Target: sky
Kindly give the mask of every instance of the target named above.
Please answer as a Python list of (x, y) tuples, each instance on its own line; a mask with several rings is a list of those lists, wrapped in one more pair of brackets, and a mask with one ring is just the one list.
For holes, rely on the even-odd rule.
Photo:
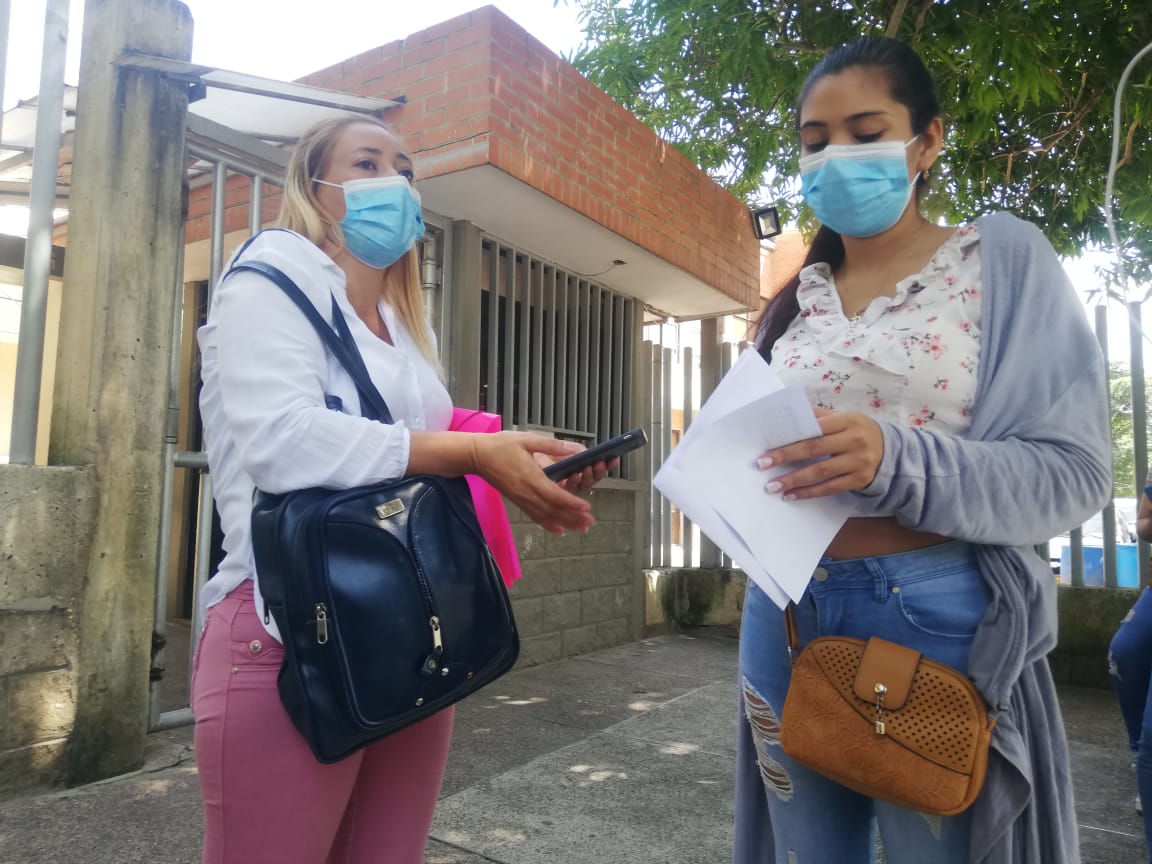
[[(320, 0), (325, 15), (286, 13), (291, 6), (282, 0), (185, 0), (194, 20), (192, 62), (280, 80), (293, 80), (369, 49), (396, 40), (484, 5), (486, 0), (427, 0), (403, 4), (394, 0)], [(5, 110), (38, 92), (45, 0), (15, 0), (11, 3), (10, 42), (2, 102)], [(566, 56), (580, 45), (583, 35), (573, 0), (488, 0), (556, 53)], [(84, 0), (71, 0), (69, 7), (69, 45), (66, 81), (76, 83)], [(1128, 357), (1127, 316), (1121, 305), (1111, 304), (1109, 317), (1110, 349), (1114, 360)], [(1065, 264), (1079, 290), (1097, 283), (1093, 268), (1108, 257), (1105, 252)], [(0, 207), (0, 227), (18, 234), (24, 231), (8, 229)], [(16, 222), (27, 217), (13, 212)], [(1146, 343), (1146, 352), (1152, 355), (1152, 344)], [(35, 38), (22, 38), (20, 34), (35, 34)]]

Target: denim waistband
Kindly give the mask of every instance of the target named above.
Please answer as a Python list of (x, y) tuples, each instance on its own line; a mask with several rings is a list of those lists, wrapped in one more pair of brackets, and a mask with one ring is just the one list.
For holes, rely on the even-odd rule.
[(956, 540), (920, 549), (886, 555), (838, 560), (822, 558), (814, 572), (810, 585), (813, 591), (829, 590), (862, 582), (883, 579), (890, 584), (921, 579), (953, 571), (975, 569), (975, 545)]

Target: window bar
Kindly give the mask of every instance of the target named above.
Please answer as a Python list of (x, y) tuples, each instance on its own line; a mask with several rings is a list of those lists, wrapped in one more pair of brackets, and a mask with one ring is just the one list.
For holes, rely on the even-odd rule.
[(576, 410), (576, 425), (580, 432), (591, 432), (592, 428), (589, 422), (589, 393), (592, 389), (591, 374), (591, 357), (592, 341), (590, 337), (592, 298), (592, 287), (588, 281), (581, 279), (577, 284), (576, 298), (579, 305), (579, 363), (576, 368), (576, 377), (579, 395)]
[[(641, 371), (637, 369), (632, 375), (621, 374), (615, 414), (617, 433), (626, 431), (635, 426), (644, 426), (647, 418), (634, 418), (638, 421), (633, 423), (631, 398), (632, 392), (632, 381), (642, 382)], [(636, 325), (636, 312), (638, 305), (636, 301), (621, 297), (623, 325), (618, 336), (618, 343), (620, 363), (619, 368), (624, 371), (632, 364), (636, 355), (634, 349), (634, 329)], [(640, 458), (629, 458), (623, 467), (621, 476), (631, 479), (636, 479), (640, 472)]]
[(505, 292), (504, 301), (504, 320), (501, 329), (501, 339), (503, 350), (503, 372), (500, 408), (502, 414), (508, 418), (510, 424), (517, 424), (519, 419), (516, 410), (516, 394), (515, 313), (517, 262), (517, 253), (513, 248), (503, 247), (503, 275), (501, 286)]
[[(1131, 388), (1133, 413), (1134, 469), (1134, 484), (1138, 503), (1141, 496), (1148, 468), (1147, 435), (1147, 410), (1144, 361), (1144, 334), (1142, 330), (1142, 301), (1133, 301), (1128, 304), (1130, 328), (1130, 350)], [(1138, 586), (1147, 586), (1149, 578), (1149, 545), (1143, 541), (1138, 541), (1137, 553), (1138, 567)]]
[(588, 404), (586, 422), (584, 429), (594, 436), (600, 435), (599, 404), (599, 397), (608, 383), (602, 375), (601, 364), (601, 321), (603, 289), (598, 284), (588, 283), (588, 353), (587, 357), (588, 379), (587, 392)]
[(499, 403), (498, 381), (499, 359), (499, 274), (500, 250), (498, 244), (490, 243), (488, 249), (489, 253), (488, 268), (488, 301), (487, 368), (485, 372), (485, 408), (487, 412), (500, 414), (502, 418), (502, 428), (507, 429), (510, 425), (509, 418), (506, 413), (501, 411)]
[[(683, 346), (682, 351), (683, 391), (682, 418), (682, 433), (681, 441), (688, 430), (693, 419), (694, 369), (694, 354), (691, 346)], [(694, 559), (693, 524), (681, 511), (680, 516), (681, 521), (682, 557), (683, 566), (688, 567), (693, 566)]]
[[(662, 379), (661, 383), (663, 390), (661, 401), (663, 425), (660, 444), (661, 464), (668, 456), (671, 446), (672, 382), (674, 369), (673, 348), (663, 348)], [(666, 566), (670, 566), (672, 562), (671, 554), (672, 538), (672, 504), (664, 499), (662, 507), (662, 517), (661, 538), (664, 546), (662, 558)]]
[(536, 367), (531, 364), (533, 356), (531, 348), (532, 291), (533, 273), (536, 264), (533, 259), (526, 257), (521, 260), (521, 266), (513, 272), (516, 276), (519, 318), (519, 345), (516, 351), (519, 357), (519, 367), (516, 387), (518, 407), (517, 411), (519, 428), (527, 429), (529, 424), (530, 406), (532, 389), (530, 376)]
[(579, 360), (578, 352), (579, 338), (579, 313), (578, 298), (579, 288), (578, 281), (575, 277), (567, 276), (566, 309), (568, 318), (566, 331), (567, 337), (567, 355), (566, 374), (567, 388), (566, 411), (564, 419), (564, 429), (578, 429), (577, 406)]
[(546, 280), (546, 295), (543, 302), (547, 310), (547, 349), (544, 354), (544, 363), (543, 414), (542, 425), (553, 427), (559, 426), (556, 411), (558, 339), (557, 271), (555, 267), (549, 267), (550, 278)]
[(544, 334), (544, 273), (545, 267), (542, 261), (534, 260), (531, 272), (530, 300), (529, 305), (531, 312), (532, 359), (531, 366), (531, 401), (530, 420), (538, 426), (545, 426), (545, 420), (543, 411), (542, 388), (544, 365), (544, 352), (543, 348)]
[[(650, 457), (650, 468), (653, 475), (662, 461), (660, 451), (663, 438), (663, 420), (662, 353), (659, 345), (646, 342), (651, 360), (651, 403), (652, 407), (651, 440), (647, 449)], [(651, 497), (651, 540), (650, 545), (652, 566), (664, 566), (666, 562), (664, 558), (662, 507), (664, 503), (663, 496), (654, 491)]]
[(618, 390), (622, 372), (614, 362), (615, 332), (619, 327), (616, 317), (616, 297), (612, 292), (604, 291), (602, 298), (602, 309), (599, 317), (602, 323), (602, 330), (599, 346), (601, 360), (599, 393), (600, 398), (598, 431), (601, 440), (606, 440), (614, 434), (612, 412), (615, 394)]

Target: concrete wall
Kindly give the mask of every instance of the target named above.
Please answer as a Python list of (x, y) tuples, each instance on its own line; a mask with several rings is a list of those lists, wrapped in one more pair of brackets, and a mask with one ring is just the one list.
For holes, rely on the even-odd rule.
[(639, 581), (641, 573), (638, 507), (647, 507), (647, 484), (608, 480), (596, 490), (591, 499), (597, 524), (586, 534), (572, 533), (557, 538), (529, 521), (513, 506), (508, 508), (517, 542), (524, 577), (509, 590), (521, 639), (521, 665), (534, 665), (640, 638), (642, 626)]
[(75, 715), (75, 679), (78, 666), (77, 608), (96, 514), (98, 493), (94, 473), (87, 469), (0, 465), (0, 746), (0, 798), (33, 786), (56, 784), (61, 778), (62, 752)]

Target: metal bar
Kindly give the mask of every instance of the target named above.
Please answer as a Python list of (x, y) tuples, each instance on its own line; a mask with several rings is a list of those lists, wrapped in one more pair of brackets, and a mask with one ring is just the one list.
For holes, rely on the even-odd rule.
[[(643, 347), (643, 335), (642, 312), (639, 301), (623, 298), (624, 325), (622, 362), (627, 364), (627, 371), (622, 377), (620, 398), (621, 402), (617, 433), (636, 427), (647, 428), (650, 424), (650, 401), (647, 395), (643, 371), (647, 363), (640, 353)], [(625, 479), (640, 480), (643, 464), (639, 454), (632, 454), (625, 462), (621, 475)], [(654, 472), (643, 475), (644, 482), (650, 482)], [(634, 413), (642, 409), (638, 406), (643, 406), (643, 413)]]
[(601, 373), (601, 331), (602, 327), (601, 316), (603, 289), (598, 284), (588, 283), (588, 342), (587, 367), (588, 382), (587, 395), (588, 403), (586, 428), (594, 435), (600, 435), (600, 401), (599, 396), (605, 383)]
[[(701, 381), (700, 399), (702, 404), (712, 395), (720, 380), (720, 350), (718, 318), (709, 318), (701, 321), (700, 325), (701, 341), (700, 349)], [(706, 536), (702, 535), (700, 539), (700, 565), (705, 568), (722, 566), (722, 554), (717, 546)]]
[(510, 418), (510, 422), (517, 423), (515, 399), (515, 373), (516, 367), (515, 340), (516, 330), (515, 326), (516, 266), (516, 250), (509, 248), (505, 248), (506, 256), (504, 260), (504, 277), (502, 281), (505, 292), (504, 321), (502, 332), (503, 362), (503, 372), (501, 394), (501, 413)]
[(577, 278), (569, 276), (566, 280), (565, 294), (567, 319), (566, 324), (566, 340), (567, 356), (565, 369), (566, 407), (564, 425), (569, 428), (580, 428), (577, 411), (578, 378), (579, 360), (578, 356), (579, 336), (579, 309), (578, 302), (579, 286)]
[(600, 316), (601, 323), (601, 337), (599, 341), (599, 350), (600, 358), (597, 391), (599, 395), (598, 420), (598, 428), (600, 440), (606, 440), (612, 436), (612, 410), (615, 394), (623, 376), (622, 371), (614, 363), (613, 353), (615, 341), (614, 334), (619, 325), (616, 319), (615, 297), (610, 291), (602, 291)]
[(149, 731), (154, 732), (164, 731), (194, 724), (194, 718), (190, 707), (185, 707), (160, 714), (155, 724), (150, 727)]
[(1084, 587), (1084, 570), (1082, 530), (1079, 526), (1070, 531), (1069, 539), (1070, 583), (1073, 587)]
[(251, 236), (261, 232), (263, 225), (263, 210), (264, 180), (261, 176), (257, 175), (251, 178), (250, 194), (249, 229)]
[(215, 163), (212, 193), (212, 205), (210, 221), (210, 259), (209, 304), (210, 306), (212, 294), (220, 277), (223, 266), (223, 250), (225, 222), (227, 168), (223, 161)]
[(612, 419), (611, 434), (615, 435), (627, 430), (625, 407), (629, 380), (632, 374), (626, 359), (629, 355), (625, 353), (631, 326), (630, 311), (632, 302), (620, 295), (616, 295), (614, 316), (618, 325), (615, 331), (614, 358), (614, 367), (617, 381), (613, 391)]
[(519, 348), (517, 352), (519, 359), (519, 369), (517, 390), (519, 399), (519, 421), (521, 429), (526, 429), (529, 424), (531, 396), (531, 375), (532, 371), (531, 336), (532, 288), (533, 260), (529, 257), (525, 257), (522, 268), (517, 271), (519, 276), (518, 294), (519, 300)]
[[(283, 182), (284, 178), (282, 174), (265, 170), (251, 164), (238, 159), (231, 159), (208, 147), (198, 146), (190, 142), (187, 147), (187, 152), (199, 160), (210, 163), (213, 171), (218, 164), (222, 164), (227, 170), (246, 175), (262, 177), (265, 181), (280, 186)], [(205, 174), (198, 174), (190, 178), (190, 188), (197, 188), (215, 181), (210, 171)]]
[(69, 6), (68, 0), (48, 0), (46, 6), (41, 73), (29, 199), (28, 239), (26, 244), (9, 459), (14, 464), (33, 464), (35, 459), (47, 311), (48, 286), (51, 267), (53, 223), (62, 121)]
[[(3, 106), (6, 80), (6, 72), (9, 40), (11, 4), (10, 0), (0, 0), (0, 106)], [(0, 143), (3, 139), (3, 111), (0, 109)]]
[[(671, 449), (672, 403), (672, 383), (674, 367), (672, 348), (662, 348), (662, 395), (661, 399), (663, 427), (661, 431), (661, 463), (667, 459)], [(672, 503), (664, 499), (661, 511), (662, 520), (661, 537), (663, 544), (662, 558), (666, 565), (672, 565)]]
[(222, 158), (239, 160), (262, 170), (283, 175), (287, 170), (290, 151), (266, 143), (253, 135), (241, 132), (189, 112), (186, 133), (191, 144), (208, 148)]
[[(1133, 408), (1134, 478), (1138, 501), (1148, 471), (1147, 406), (1143, 350), (1142, 306), (1140, 302), (1133, 302), (1129, 305), (1132, 404)], [(1140, 540), (1137, 547), (1138, 571), (1138, 586), (1147, 586), (1149, 578), (1149, 544)]]
[(500, 414), (502, 418), (502, 428), (507, 429), (511, 426), (510, 418), (500, 409), (498, 376), (499, 368), (499, 271), (500, 249), (497, 243), (493, 242), (488, 245), (489, 256), (488, 267), (488, 299), (487, 368), (485, 372), (486, 401), (485, 406), (486, 411)]
[(530, 305), (532, 318), (531, 389), (531, 399), (529, 420), (539, 426), (546, 425), (543, 412), (544, 342), (544, 272), (546, 268), (542, 261), (536, 260), (531, 272), (532, 276), (530, 287)]
[(558, 419), (556, 415), (556, 396), (557, 380), (556, 371), (558, 351), (557, 337), (558, 331), (557, 320), (559, 315), (557, 301), (557, 271), (554, 266), (549, 268), (551, 275), (549, 282), (547, 305), (548, 313), (548, 349), (544, 355), (544, 377), (546, 384), (543, 390), (543, 416), (542, 425), (553, 427), (558, 426)]
[(578, 331), (577, 341), (578, 357), (574, 372), (574, 377), (576, 384), (576, 427), (582, 430), (589, 430), (588, 419), (588, 403), (590, 386), (589, 375), (589, 302), (590, 284), (585, 280), (578, 280), (576, 296), (577, 311), (576, 320)]
[[(681, 350), (682, 358), (683, 386), (682, 403), (682, 436), (686, 434), (693, 419), (694, 371), (694, 358), (691, 346), (684, 346)], [(681, 532), (683, 556), (683, 565), (690, 568), (695, 560), (693, 529), (693, 523), (681, 512)]]
[[(184, 245), (180, 244), (175, 275), (176, 289), (173, 294), (168, 384), (167, 413), (163, 451), (158, 544), (153, 627), (153, 644), (158, 646), (152, 660), (152, 666), (162, 668), (166, 661), (168, 588), (172, 531), (175, 461), (179, 432), (179, 401), (181, 354), (181, 326), (183, 315), (183, 281)], [(154, 730), (160, 720), (160, 691), (164, 679), (152, 677), (149, 686), (149, 729)]]
[(221, 89), (244, 93), (285, 98), (293, 102), (335, 108), (365, 114), (376, 114), (404, 103), (400, 100), (387, 100), (353, 95), (331, 90), (275, 80), (164, 57), (137, 53), (123, 55), (115, 62), (123, 68), (162, 73), (170, 77)]
[(200, 470), (208, 470), (208, 459), (206, 453), (197, 451), (184, 451), (175, 453), (174, 460), (174, 467), (178, 468)]
[[(733, 364), (733, 356), (734, 346), (730, 343), (725, 342), (720, 345), (720, 376), (717, 383), (727, 375)], [(729, 568), (733, 566), (733, 561), (727, 554), (721, 553), (721, 566)]]
[[(649, 347), (651, 362), (650, 389), (652, 410), (651, 433), (651, 442), (648, 448), (650, 459), (650, 468), (653, 475), (662, 462), (663, 422), (664, 424), (662, 374), (663, 357), (660, 345), (646, 342)], [(651, 498), (651, 535), (650, 548), (651, 566), (666, 566), (664, 555), (662, 510), (666, 499), (654, 490)]]
[[(1103, 541), (1103, 564), (1104, 586), (1116, 588), (1118, 583), (1116, 533), (1115, 502), (1114, 497), (1110, 497), (1101, 514)], [(1108, 342), (1107, 309), (1106, 304), (1102, 303), (1095, 308), (1095, 326), (1096, 336), (1101, 349), (1105, 368), (1108, 369)], [(1111, 395), (1107, 393), (1110, 408)]]

